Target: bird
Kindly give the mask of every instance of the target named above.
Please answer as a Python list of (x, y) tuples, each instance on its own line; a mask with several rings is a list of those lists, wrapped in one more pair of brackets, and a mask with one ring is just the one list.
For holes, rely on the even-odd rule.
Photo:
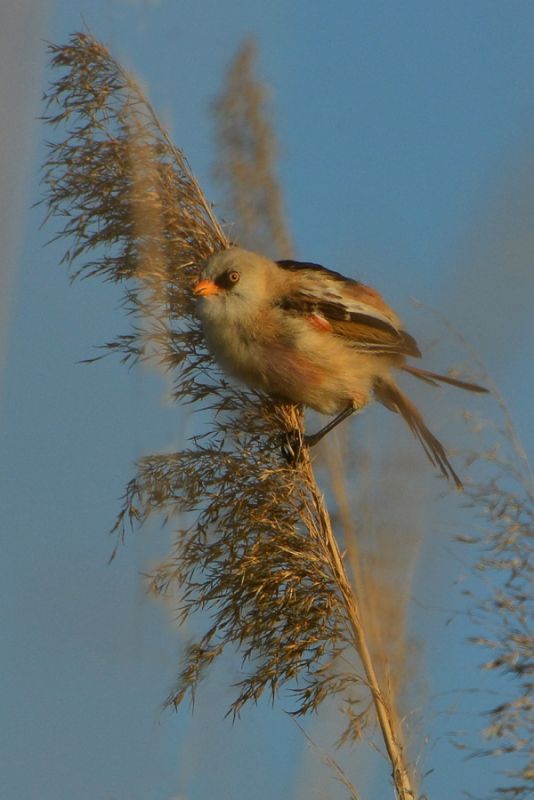
[(405, 331), (399, 317), (374, 288), (318, 264), (287, 259), (275, 261), (267, 257), (232, 245), (208, 258), (193, 289), (197, 302), (197, 308), (208, 350), (225, 373), (251, 388), (261, 390), (273, 398), (309, 407), (323, 414), (336, 416), (318, 432), (304, 437), (304, 444), (311, 447), (345, 419), (375, 400), (402, 417), (421, 444), (431, 463), (460, 490), (463, 484), (450, 462), (442, 444), (428, 428), (419, 410), (397, 384), (394, 374), (400, 370), (433, 386), (443, 383), (474, 392), (487, 392), (484, 387), (414, 366), (406, 359), (422, 357), (414, 337)]

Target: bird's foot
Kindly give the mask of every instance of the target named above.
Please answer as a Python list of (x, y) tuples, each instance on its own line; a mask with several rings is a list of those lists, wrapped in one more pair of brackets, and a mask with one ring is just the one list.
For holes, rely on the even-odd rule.
[(281, 434), (281, 452), (283, 457), (289, 465), (295, 465), (301, 459), (303, 447), (306, 443), (306, 437), (302, 435), (302, 433), (298, 428)]

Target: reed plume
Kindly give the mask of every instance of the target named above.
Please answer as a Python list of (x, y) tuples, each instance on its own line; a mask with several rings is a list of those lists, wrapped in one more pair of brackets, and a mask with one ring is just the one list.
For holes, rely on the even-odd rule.
[(268, 90), (254, 75), (257, 48), (254, 39), (247, 39), (241, 44), (227, 71), (225, 85), (213, 106), (216, 129), (216, 157), (214, 175), (223, 188), (224, 208), (235, 222), (232, 234), (245, 248), (276, 258), (289, 258), (294, 249), (287, 226), (282, 195), (276, 175), (276, 160), (278, 149), (268, 109)]
[(131, 329), (103, 346), (128, 363), (154, 359), (173, 376), (174, 399), (210, 413), (206, 429), (184, 451), (143, 457), (127, 487), (115, 530), (122, 536), (128, 522), (141, 523), (154, 514), (165, 513), (178, 526), (172, 551), (151, 577), (155, 592), (180, 587), (180, 620), (200, 611), (205, 630), (189, 648), (168, 704), (176, 706), (186, 697), (194, 698), (203, 675), (226, 647), (239, 650), (244, 669), (228, 713), (236, 716), (247, 702), (256, 702), (266, 690), (274, 699), (286, 685), (292, 690), (292, 712), (298, 716), (317, 709), (326, 696), (341, 695), (354, 708), (354, 689), (369, 692), (391, 765), (393, 783), (399, 799), (414, 800), (415, 791), (393, 715), (373, 664), (358, 603), (348, 577), (327, 509), (306, 451), (297, 466), (289, 466), (281, 455), (280, 441), (285, 433), (303, 430), (301, 409), (271, 402), (260, 394), (228, 385), (207, 352), (192, 301), (191, 287), (205, 258), (230, 244), (180, 150), (175, 147), (137, 83), (90, 34), (76, 32), (65, 46), (50, 45), (52, 67), (58, 75), (46, 95), (46, 118), (55, 132), (43, 172), (48, 213), (61, 221), (57, 236), (68, 242), (63, 262), (76, 266), (73, 277), (95, 276), (124, 285), (124, 304), (131, 320)]
[(478, 532), (457, 537), (461, 541), (477, 547), (477, 554), (471, 576), (470, 607), (469, 612), (477, 632), (470, 640), (485, 654), (482, 668), (500, 675), (504, 691), (502, 701), (485, 711), (486, 726), (482, 729), (488, 745), (482, 749), (478, 744), (468, 744), (473, 755), (502, 759), (509, 767), (502, 771), (507, 780), (496, 789), (495, 796), (519, 800), (526, 800), (534, 794), (534, 632), (531, 627), (534, 614), (533, 574), (534, 528), (534, 477), (530, 463), (515, 429), (507, 405), (494, 386), (492, 392), (498, 401), (501, 421), (494, 423), (483, 422), (470, 415), (469, 422), (479, 432), (484, 431), (491, 442), (491, 446), (467, 454), (466, 459), (475, 478), (466, 488), (468, 503), (476, 515)]

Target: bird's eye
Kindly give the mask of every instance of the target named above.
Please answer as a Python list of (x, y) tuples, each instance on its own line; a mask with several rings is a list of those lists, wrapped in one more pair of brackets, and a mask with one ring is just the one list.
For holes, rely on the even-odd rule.
[(228, 291), (240, 280), (240, 273), (234, 270), (230, 270), (222, 273), (216, 278), (214, 282), (219, 288), (223, 290)]

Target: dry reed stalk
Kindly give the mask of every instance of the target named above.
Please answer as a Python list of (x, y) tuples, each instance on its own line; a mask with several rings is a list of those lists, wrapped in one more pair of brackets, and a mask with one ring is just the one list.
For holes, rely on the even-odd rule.
[[(323, 449), (331, 495), (335, 503), (336, 519), (341, 529), (352, 589), (357, 601), (370, 654), (392, 725), (402, 749), (406, 751), (406, 734), (403, 727), (403, 695), (407, 686), (408, 673), (413, 678), (413, 660), (410, 656), (414, 645), (408, 636), (407, 628), (411, 587), (414, 582), (416, 565), (424, 533), (405, 505), (406, 500), (405, 485), (399, 486), (399, 469), (382, 472), (378, 493), (379, 497), (387, 497), (394, 512), (392, 518), (379, 523), (367, 504), (373, 502), (372, 488), (363, 486), (359, 493), (349, 492), (347, 477), (352, 471), (346, 448), (326, 442)], [(360, 714), (352, 715), (348, 709), (349, 724), (339, 743), (358, 737), (361, 727)], [(413, 497), (410, 493), (410, 504), (413, 509)]]
[[(323, 515), (323, 522), (327, 539), (328, 554), (333, 563), (346, 608), (350, 627), (352, 632), (355, 649), (361, 661), (366, 682), (371, 693), (378, 721), (391, 765), (393, 769), (392, 777), (399, 798), (416, 798), (413, 776), (408, 771), (398, 720), (393, 704), (382, 687), (371, 652), (365, 623), (354, 587), (349, 581), (331, 524), (330, 518), (322, 500), (322, 496), (318, 496), (316, 501), (321, 504)], [(355, 567), (359, 572), (359, 560), (355, 559)], [(311, 470), (309, 460), (307, 466)]]
[(289, 467), (280, 456), (280, 433), (302, 429), (302, 412), (294, 406), (273, 403), (256, 393), (229, 386), (208, 355), (194, 310), (191, 286), (204, 259), (229, 244), (180, 151), (172, 144), (138, 85), (113, 59), (106, 48), (86, 33), (76, 33), (65, 46), (51, 45), (52, 67), (61, 73), (47, 94), (47, 121), (61, 131), (58, 140), (51, 144), (44, 172), (49, 214), (64, 221), (58, 235), (71, 241), (63, 260), (69, 265), (82, 262), (73, 276), (90, 275), (125, 284), (124, 303), (133, 321), (132, 330), (104, 346), (129, 363), (154, 357), (175, 376), (174, 398), (211, 411), (211, 424), (185, 451), (142, 458), (129, 484), (115, 529), (123, 533), (126, 522), (141, 522), (160, 512), (189, 522), (177, 530), (173, 553), (153, 572), (153, 589), (163, 592), (170, 586), (181, 588), (181, 619), (201, 609), (210, 624), (201, 637), (188, 648), (183, 669), (168, 702), (177, 706), (188, 694), (192, 699), (207, 668), (227, 646), (241, 650), (244, 672), (229, 712), (237, 715), (245, 703), (256, 702), (266, 689), (274, 696), (290, 681), (295, 697), (295, 715), (315, 710), (327, 695), (349, 691), (362, 681), (352, 672), (340, 672), (340, 655), (354, 649), (360, 656), (393, 770), (393, 781), (399, 799), (415, 798), (402, 750), (367, 647), (362, 620), (308, 455), (295, 467)]
[(248, 39), (243, 42), (228, 69), (225, 86), (213, 107), (216, 125), (216, 137), (217, 155), (214, 175), (224, 188), (225, 206), (230, 210), (230, 218), (237, 221), (233, 236), (243, 247), (274, 257), (289, 258), (294, 250), (285, 220), (282, 196), (276, 176), (275, 163), (278, 149), (267, 109), (268, 92), (263, 84), (255, 78), (254, 71), (257, 49), (254, 40)]

